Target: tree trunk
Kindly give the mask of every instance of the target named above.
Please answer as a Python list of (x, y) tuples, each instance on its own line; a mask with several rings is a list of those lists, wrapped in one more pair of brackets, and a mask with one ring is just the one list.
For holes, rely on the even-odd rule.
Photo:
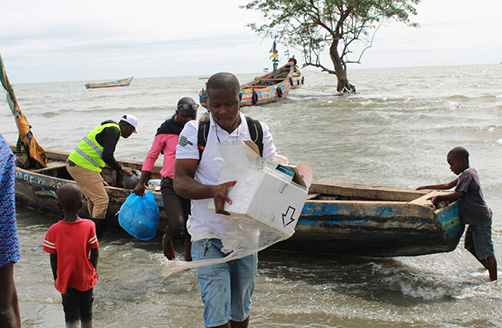
[(334, 66), (335, 74), (337, 77), (337, 93), (347, 93), (356, 92), (356, 88), (351, 84), (349, 82), (347, 78), (346, 65), (342, 61), (338, 53), (338, 40), (335, 40), (330, 47), (330, 55), (332, 62)]

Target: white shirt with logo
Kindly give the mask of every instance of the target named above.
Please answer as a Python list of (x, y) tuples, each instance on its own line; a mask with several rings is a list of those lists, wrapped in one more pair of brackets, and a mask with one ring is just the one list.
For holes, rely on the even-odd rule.
[[(217, 143), (225, 141), (251, 140), (247, 123), (244, 115), (240, 113), (241, 122), (238, 128), (229, 134), (216, 123), (211, 115), (209, 131), (206, 145), (194, 177), (198, 181), (203, 184), (210, 185), (216, 185), (221, 171), (223, 167), (222, 163), (214, 160), (221, 157)], [(191, 214), (187, 223), (187, 228), (193, 241), (209, 238), (216, 238), (223, 239), (226, 235), (225, 222), (228, 216), (218, 214), (211, 210), (207, 207), (210, 199), (201, 199), (197, 200), (191, 200)], [(176, 149), (176, 159), (199, 159), (199, 152), (197, 140), (198, 132), (198, 121), (193, 121), (187, 122), (181, 133), (179, 142)], [(276, 154), (276, 149), (267, 125), (261, 122), (263, 133), (263, 157), (271, 160)]]

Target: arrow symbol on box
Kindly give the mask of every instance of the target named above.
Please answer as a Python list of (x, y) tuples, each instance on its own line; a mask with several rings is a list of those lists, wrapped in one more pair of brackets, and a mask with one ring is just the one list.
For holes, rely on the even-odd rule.
[(284, 212), (282, 215), (283, 226), (285, 227), (295, 221), (293, 218), (294, 212), (295, 214), (296, 209), (290, 206), (289, 206), (285, 214)]

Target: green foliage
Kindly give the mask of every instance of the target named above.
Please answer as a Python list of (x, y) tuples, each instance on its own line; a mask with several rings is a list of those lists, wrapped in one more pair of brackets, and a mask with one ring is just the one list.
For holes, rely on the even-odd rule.
[[(252, 30), (265, 37), (275, 39), (279, 42), (303, 51), (306, 66), (312, 66), (319, 67), (328, 72), (340, 75), (340, 70), (346, 71), (346, 63), (359, 63), (364, 51), (371, 46), (374, 34), (383, 21), (396, 21), (416, 28), (418, 24), (411, 22), (410, 17), (417, 14), (414, 6), (422, 0), (254, 0), (241, 7), (250, 10), (257, 10), (263, 13), (265, 23), (261, 25), (254, 23), (248, 25)], [(335, 70), (329, 69), (321, 62), (321, 54), (329, 48), (329, 54)], [(354, 60), (347, 57), (352, 53), (351, 46), (355, 43), (362, 44), (362, 49)]]

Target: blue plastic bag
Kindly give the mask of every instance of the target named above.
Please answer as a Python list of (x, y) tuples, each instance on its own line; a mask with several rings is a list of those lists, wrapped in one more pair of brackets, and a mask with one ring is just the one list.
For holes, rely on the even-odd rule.
[(156, 235), (157, 227), (159, 223), (160, 215), (158, 206), (154, 198), (152, 191), (148, 191), (141, 197), (133, 193), (130, 195), (122, 205), (119, 211), (117, 212), (119, 225), (131, 235), (142, 240), (148, 240), (152, 238)]

